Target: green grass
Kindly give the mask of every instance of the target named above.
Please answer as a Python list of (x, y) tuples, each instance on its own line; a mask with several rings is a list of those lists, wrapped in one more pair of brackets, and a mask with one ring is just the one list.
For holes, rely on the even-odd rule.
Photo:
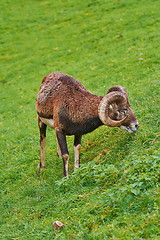
[[(0, 154), (0, 187), (1, 191), (0, 218), (0, 239), (86, 239), (160, 239), (159, 230), (159, 209), (160, 201), (158, 181), (160, 177), (159, 120), (160, 103), (159, 98), (160, 85), (159, 62), (160, 53), (159, 14), (159, 0), (146, 1), (142, 0), (119, 1), (107, 0), (63, 1), (39, 0), (17, 1), (1, 0), (0, 7), (1, 28), (0, 33), (1, 62), (0, 66), (1, 70), (0, 91), (1, 98), (0, 111), (0, 131), (1, 135)], [(50, 128), (47, 132), (46, 163), (47, 167), (38, 177), (36, 173), (39, 160), (39, 133), (35, 108), (35, 100), (43, 77), (49, 73), (56, 71), (65, 72), (81, 81), (93, 94), (104, 95), (109, 88), (116, 84), (124, 86), (128, 91), (130, 103), (140, 123), (140, 127), (137, 133), (131, 134), (117, 128), (108, 128), (104, 126), (83, 137), (82, 142), (81, 159), (82, 167), (73, 174), (74, 155), (73, 150), (73, 137), (68, 137), (70, 156), (69, 170), (70, 178), (66, 180), (62, 178), (63, 173), (62, 160), (57, 158), (55, 134)], [(53, 231), (52, 223), (57, 220), (61, 221), (65, 224), (65, 228), (59, 231)]]

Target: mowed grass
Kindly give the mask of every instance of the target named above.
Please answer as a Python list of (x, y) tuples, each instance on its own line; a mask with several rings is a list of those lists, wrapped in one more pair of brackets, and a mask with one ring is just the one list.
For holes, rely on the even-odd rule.
[[(160, 9), (158, 0), (146, 1), (133, 0), (129, 1), (122, 0), (72, 1), (55, 1), (47, 0), (31, 1), (1, 0), (0, 6), (1, 12), (0, 46), (1, 50), (1, 69), (0, 92), (1, 97), (0, 112), (0, 131), (1, 135), (0, 148), (0, 177), (1, 183), (0, 226), (0, 239), (117, 239), (159, 239), (159, 209), (160, 201), (158, 183), (160, 175), (159, 168), (160, 153), (159, 144), (159, 115), (160, 109), (159, 94), (160, 88), (159, 75), (160, 52), (159, 13)], [(118, 128), (108, 128), (104, 126), (87, 135), (83, 136), (81, 155), (81, 168), (73, 173), (74, 158), (73, 145), (73, 137), (67, 137), (70, 154), (69, 172), (70, 176), (69, 180), (62, 179), (63, 169), (62, 160), (57, 157), (55, 133), (49, 128), (47, 132), (46, 161), (46, 168), (37, 177), (37, 168), (39, 161), (39, 133), (35, 108), (35, 100), (43, 77), (54, 70), (64, 72), (78, 79), (93, 93), (103, 96), (111, 86), (118, 84), (123, 86), (127, 89), (131, 106), (137, 116), (140, 126), (138, 133), (130, 134)], [(53, 231), (52, 224), (57, 219), (66, 225), (62, 230)]]

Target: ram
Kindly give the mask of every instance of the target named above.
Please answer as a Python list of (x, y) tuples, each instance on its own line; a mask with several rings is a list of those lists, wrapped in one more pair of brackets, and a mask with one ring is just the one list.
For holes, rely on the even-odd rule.
[(124, 87), (120, 86), (114, 86), (109, 89), (104, 97), (91, 94), (79, 81), (61, 72), (47, 74), (42, 81), (36, 101), (36, 108), (38, 116), (38, 124), (40, 132), (40, 159), (39, 170), (45, 167), (45, 157), (46, 135), (46, 130), (47, 124), (50, 128), (55, 129), (57, 140), (57, 154), (63, 159), (64, 173), (64, 177), (68, 177), (68, 168), (69, 154), (66, 139), (66, 135), (74, 135), (75, 169), (80, 167), (80, 157), (81, 141), (82, 135), (91, 132), (100, 126), (104, 124), (110, 127), (119, 127), (126, 130), (131, 133), (137, 131), (139, 126), (137, 119), (130, 107), (128, 100), (128, 95)]

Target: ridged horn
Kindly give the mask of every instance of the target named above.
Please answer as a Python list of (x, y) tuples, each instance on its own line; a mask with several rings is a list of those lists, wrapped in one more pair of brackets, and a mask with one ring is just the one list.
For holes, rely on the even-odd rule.
[(119, 85), (116, 85), (112, 87), (107, 91), (107, 94), (111, 92), (115, 92), (116, 91), (120, 92), (125, 95), (125, 96), (128, 100), (128, 95), (126, 89), (123, 87)]
[(110, 104), (113, 104), (111, 103), (116, 102), (118, 104), (124, 104), (128, 101), (127, 100), (125, 96), (125, 95), (120, 92), (116, 91), (117, 92), (111, 92), (105, 95), (102, 99), (98, 107), (98, 111), (99, 117), (104, 124), (110, 127), (115, 127), (119, 126), (125, 121), (128, 116), (127, 114), (122, 120), (118, 121), (112, 120), (109, 116), (108, 112)]

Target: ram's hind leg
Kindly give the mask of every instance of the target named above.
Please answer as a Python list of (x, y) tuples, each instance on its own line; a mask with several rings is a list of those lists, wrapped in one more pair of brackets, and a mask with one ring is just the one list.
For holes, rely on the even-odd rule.
[(46, 138), (46, 129), (47, 125), (42, 122), (39, 117), (38, 115), (38, 124), (40, 132), (40, 160), (39, 167), (39, 171), (43, 168), (45, 167), (45, 154)]
[(57, 138), (57, 154), (59, 158), (63, 156), (62, 155), (60, 147), (58, 140)]
[(56, 130), (56, 134), (58, 142), (59, 147), (62, 155), (64, 170), (64, 177), (68, 178), (68, 166), (69, 158), (69, 154), (67, 146), (66, 138), (65, 134), (61, 131), (60, 130)]
[(82, 136), (80, 135), (76, 135), (74, 141), (74, 146), (75, 158), (75, 162), (74, 171), (75, 169), (80, 167), (80, 154), (81, 144), (81, 140)]

